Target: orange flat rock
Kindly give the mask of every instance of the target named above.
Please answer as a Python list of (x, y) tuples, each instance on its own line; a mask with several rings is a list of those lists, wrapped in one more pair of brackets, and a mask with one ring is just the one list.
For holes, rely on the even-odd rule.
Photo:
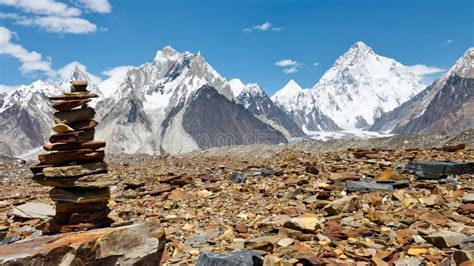
[(94, 93), (84, 93), (80, 94), (75, 94), (65, 95), (53, 96), (47, 97), (51, 100), (76, 100), (85, 99), (94, 98), (98, 97), (98, 95)]
[(104, 151), (95, 151), (87, 149), (83, 149), (85, 150), (65, 151), (55, 152), (46, 154), (42, 154), (38, 155), (39, 161), (44, 164), (59, 165), (74, 161), (102, 161), (105, 155)]
[(78, 100), (68, 100), (54, 103), (52, 106), (55, 109), (59, 111), (65, 111), (73, 109), (84, 105), (90, 102), (92, 100), (90, 99), (82, 99)]
[[(68, 261), (70, 265), (95, 265), (97, 262), (112, 261), (119, 265), (127, 264), (130, 265), (158, 265), (164, 249), (166, 239), (164, 230), (159, 222), (154, 221), (113, 228), (106, 228), (83, 232), (59, 234), (50, 236), (44, 236), (31, 239), (23, 242), (0, 246), (0, 265), (38, 265), (48, 261), (48, 265), (59, 265), (65, 261)], [(133, 247), (134, 252), (130, 252), (130, 247)], [(156, 243), (156, 245), (150, 245), (150, 243)]]
[(59, 151), (74, 150), (87, 149), (94, 150), (105, 147), (106, 143), (102, 141), (87, 141), (89, 142), (75, 143), (57, 143), (47, 144), (43, 146), (44, 150), (49, 151)]
[(77, 131), (68, 133), (65, 133), (55, 134), (50, 137), (49, 140), (52, 143), (79, 143), (84, 142), (93, 141), (94, 137), (95, 130), (94, 129), (90, 129), (90, 130), (81, 131)]

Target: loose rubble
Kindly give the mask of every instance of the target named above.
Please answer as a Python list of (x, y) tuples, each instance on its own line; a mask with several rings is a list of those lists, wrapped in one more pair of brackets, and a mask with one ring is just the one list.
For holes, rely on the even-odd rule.
[[(474, 161), (474, 151), (467, 145), (464, 149), (420, 148), (411, 147), (356, 149), (352, 148), (344, 151), (310, 152), (285, 147), (265, 157), (224, 155), (207, 152), (181, 156), (107, 155), (108, 168), (119, 175), (119, 182), (110, 187), (111, 198), (107, 206), (112, 210), (107, 216), (114, 221), (113, 227), (148, 221), (160, 221), (166, 233), (167, 242), (161, 260), (166, 266), (209, 262), (228, 263), (240, 259), (248, 261), (253, 258), (264, 265), (322, 265), (326, 264), (357, 265), (436, 265), (466, 265), (473, 258), (474, 242), (474, 181), (472, 172), (441, 175), (436, 178), (423, 178), (405, 167), (411, 162), (445, 161), (465, 163)], [(51, 203), (46, 189), (32, 181), (19, 166), (15, 166), (19, 175), (15, 179), (6, 181), (0, 189), (0, 241), (7, 247), (20, 240), (27, 241), (43, 234), (42, 219), (13, 216), (14, 207), (29, 202)], [(0, 164), (0, 175), (9, 171), (11, 164)], [(57, 197), (70, 197), (64, 193), (59, 193)]]

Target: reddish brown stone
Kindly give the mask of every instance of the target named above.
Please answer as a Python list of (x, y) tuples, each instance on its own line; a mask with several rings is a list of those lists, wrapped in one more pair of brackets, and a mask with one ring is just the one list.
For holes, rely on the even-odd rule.
[(77, 94), (67, 95), (55, 96), (47, 97), (51, 100), (74, 100), (85, 99), (94, 98), (98, 97), (98, 95), (94, 93), (85, 93), (81, 94)]
[(65, 111), (73, 109), (84, 105), (90, 102), (92, 100), (88, 99), (85, 99), (81, 100), (69, 100), (55, 103), (51, 106), (55, 109), (59, 111)]
[(56, 208), (56, 213), (70, 213), (74, 212), (78, 213), (85, 212), (91, 212), (101, 210), (106, 208), (107, 206), (107, 202), (85, 203), (60, 202), (56, 202), (55, 204)]
[[(165, 246), (165, 233), (163, 227), (157, 222), (148, 222), (121, 227), (100, 229), (86, 232), (62, 234), (49, 236), (37, 237), (23, 242), (6, 245), (0, 247), (0, 265), (46, 265), (58, 265), (62, 264), (73, 265), (94, 265), (98, 264), (137, 265), (158, 265)], [(76, 225), (78, 226), (61, 227), (62, 230), (68, 230), (87, 229), (87, 224)], [(133, 248), (133, 252), (129, 251)]]
[(412, 236), (416, 234), (416, 231), (408, 229), (402, 229), (397, 231), (396, 232), (396, 238), (399, 244), (400, 243), (402, 245), (406, 245), (412, 242), (413, 240)]
[(107, 208), (102, 210), (92, 212), (78, 213), (71, 213), (67, 224), (91, 223), (93, 223), (106, 219), (108, 214), (110, 213), (110, 209)]
[(84, 142), (93, 141), (94, 137), (95, 130), (94, 129), (90, 129), (90, 130), (81, 131), (77, 131), (69, 133), (65, 133), (55, 134), (50, 137), (49, 140), (52, 143), (79, 143)]
[(458, 211), (459, 213), (466, 214), (473, 214), (474, 212), (474, 203), (470, 203), (468, 204), (464, 204), (459, 206)]
[(46, 154), (42, 154), (38, 155), (38, 158), (41, 163), (46, 164), (58, 165), (73, 161), (102, 161), (105, 155), (104, 151), (94, 151), (87, 149), (82, 150), (70, 151), (63, 151)]
[(105, 147), (106, 143), (102, 141), (87, 141), (89, 142), (75, 143), (61, 143), (47, 144), (43, 146), (43, 149), (47, 151), (57, 151), (76, 150), (87, 149), (94, 150)]
[(41, 174), (44, 168), (49, 167), (50, 167), (53, 165), (43, 164), (40, 163), (30, 167), (30, 169), (34, 175), (39, 174)]
[(248, 231), (248, 227), (246, 225), (242, 224), (238, 224), (235, 226), (235, 230), (240, 233), (247, 233)]
[(98, 122), (92, 119), (87, 119), (89, 120), (84, 120), (72, 122), (68, 123), (68, 125), (76, 131), (81, 130), (93, 129), (94, 128), (98, 125)]
[(83, 120), (89, 120), (93, 118), (95, 114), (94, 108), (86, 107), (85, 108), (81, 108), (67, 111), (63, 111), (54, 113), (55, 121), (65, 123), (69, 125), (70, 123)]

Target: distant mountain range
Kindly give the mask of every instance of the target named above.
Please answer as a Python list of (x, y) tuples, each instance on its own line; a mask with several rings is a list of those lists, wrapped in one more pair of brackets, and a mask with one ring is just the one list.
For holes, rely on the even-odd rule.
[(322, 131), (361, 130), (398, 133), (415, 132), (434, 134), (447, 134), (474, 127), (473, 99), (474, 83), (474, 49), (470, 48), (451, 69), (430, 86), (426, 88), (415, 74), (406, 67), (392, 59), (378, 55), (369, 47), (361, 42), (357, 42), (337, 60), (313, 88), (303, 89), (293, 80), (270, 98), (256, 83), (244, 84), (238, 79), (227, 80), (209, 65), (201, 54), (180, 53), (168, 46), (157, 52), (154, 60), (137, 67), (125, 68), (99, 84), (94, 83), (86, 72), (77, 67), (72, 68), (68, 80), (57, 82), (38, 81), (12, 90), (0, 89), (0, 156), (29, 157), (37, 153), (52, 133), (51, 128), (53, 111), (46, 96), (59, 94), (68, 89), (68, 81), (84, 79), (89, 81), (88, 89), (101, 96), (90, 105), (96, 107), (96, 118), (99, 122), (96, 138), (106, 140), (109, 152), (160, 154), (167, 153), (176, 154), (195, 150), (221, 146), (260, 143), (274, 144), (284, 143)]

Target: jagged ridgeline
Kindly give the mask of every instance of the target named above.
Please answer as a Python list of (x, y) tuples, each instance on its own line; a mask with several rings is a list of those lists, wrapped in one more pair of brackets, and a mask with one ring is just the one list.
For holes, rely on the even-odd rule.
[(83, 80), (71, 81), (71, 90), (59, 96), (50, 96), (49, 99), (53, 102), (52, 106), (56, 111), (54, 115), (54, 124), (52, 128), (55, 133), (49, 138), (50, 143), (44, 145), (43, 149), (47, 152), (39, 154), (38, 159), (40, 163), (31, 168), (34, 175), (33, 180), (44, 186), (53, 187), (49, 193), (51, 199), (56, 205), (56, 214), (44, 231), (47, 233), (68, 232), (107, 226), (112, 222), (108, 217), (110, 210), (107, 206), (110, 195), (109, 186), (115, 184), (118, 180), (116, 175), (108, 172), (107, 164), (103, 161), (105, 154), (103, 149), (107, 144), (103, 141), (94, 140), (95, 127), (99, 124), (94, 120), (95, 112), (88, 104), (99, 95), (87, 91), (87, 81)]

